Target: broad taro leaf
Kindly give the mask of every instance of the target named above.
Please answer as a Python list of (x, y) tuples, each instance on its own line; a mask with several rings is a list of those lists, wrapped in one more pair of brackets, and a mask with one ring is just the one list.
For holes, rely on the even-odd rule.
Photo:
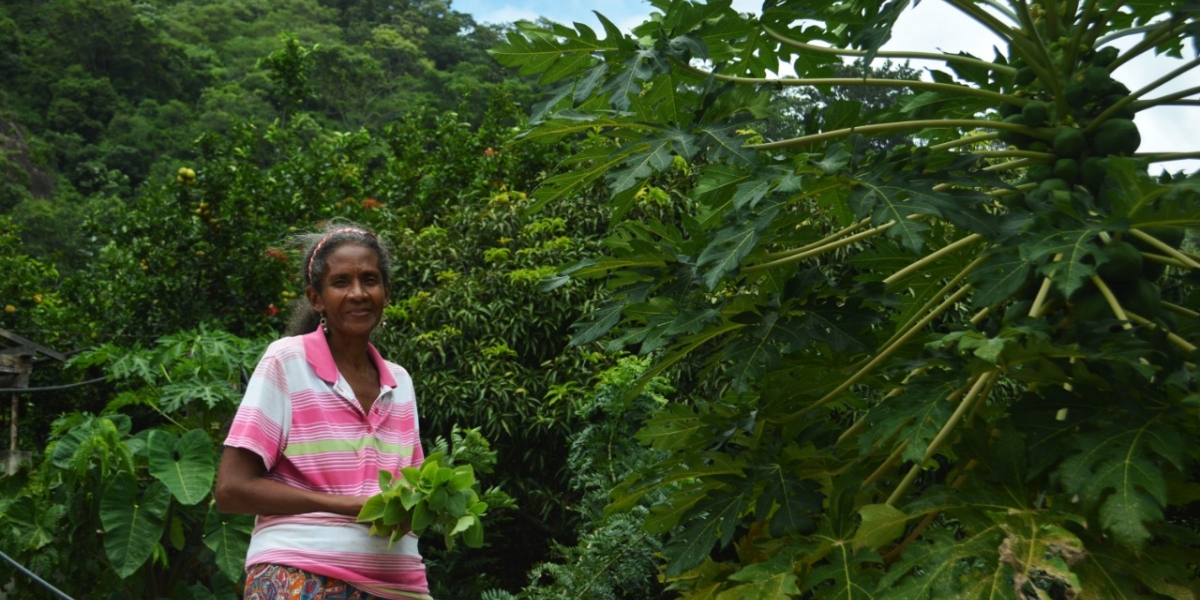
[(205, 522), (204, 544), (215, 553), (214, 559), (219, 570), (232, 581), (239, 581), (244, 573), (245, 561), (249, 546), (249, 541), (254, 522), (253, 516), (245, 515), (224, 514), (211, 507)]
[(148, 447), (150, 473), (165, 485), (182, 505), (194, 505), (207, 497), (212, 487), (216, 471), (213, 444), (207, 433), (200, 429), (193, 429), (178, 438), (172, 433), (162, 430), (154, 430), (149, 434)]
[(103, 493), (100, 504), (100, 517), (104, 533), (104, 544), (106, 553), (117, 574), (122, 578), (127, 578), (135, 572), (150, 558), (164, 531), (166, 511), (170, 503), (170, 493), (162, 483), (154, 482), (138, 497), (139, 484), (131, 473), (119, 473), (109, 484)]

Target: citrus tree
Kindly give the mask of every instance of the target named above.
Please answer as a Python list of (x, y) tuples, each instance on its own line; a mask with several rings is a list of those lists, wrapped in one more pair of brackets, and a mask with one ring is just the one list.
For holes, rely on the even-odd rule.
[[(605, 37), (584, 26), (519, 24), (493, 56), (558, 88), (537, 108), (523, 137), (531, 141), (579, 140), (577, 153), (533, 195), (540, 205), (558, 202), (597, 180), (607, 182), (617, 225), (603, 253), (568, 266), (558, 279), (607, 277), (612, 300), (576, 326), (577, 345), (599, 340), (655, 358), (642, 382), (682, 366), (692, 382), (646, 422), (637, 437), (663, 454), (661, 461), (626, 478), (612, 493), (609, 512), (626, 511), (649, 493), (668, 493), (642, 522), (647, 531), (665, 536), (663, 576), (685, 598), (1195, 598), (1199, 539), (1193, 515), (1200, 492), (1196, 269), (1200, 259), (1185, 234), (1200, 225), (1200, 179), (1193, 174), (1150, 176), (1150, 165), (1194, 154), (1141, 153), (1137, 115), (1174, 103), (1194, 104), (1197, 87), (1166, 94), (1157, 90), (1194, 69), (1200, 7), (1188, 1), (1056, 0), (944, 0), (997, 38), (996, 56), (880, 50), (909, 2), (768, 0), (759, 16), (734, 12), (729, 1), (651, 0), (658, 12), (627, 35), (601, 16)], [(764, 138), (772, 93), (781, 86), (890, 86), (905, 92), (874, 112), (851, 98), (828, 101), (809, 133), (789, 140)], [(923, 81), (830, 76), (847, 58), (939, 61)], [(1122, 67), (1147, 52), (1157, 54), (1163, 77), (1135, 91), (1121, 83)], [(664, 197), (672, 210), (622, 219), (640, 197)], [(872, 139), (905, 134), (909, 143), (887, 148)], [(789, 64), (795, 77), (774, 76)]]

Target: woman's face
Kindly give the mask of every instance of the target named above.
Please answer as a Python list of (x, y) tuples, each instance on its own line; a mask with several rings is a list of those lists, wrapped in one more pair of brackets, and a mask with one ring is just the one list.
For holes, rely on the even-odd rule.
[(388, 294), (384, 287), (377, 254), (369, 248), (355, 243), (344, 243), (331, 251), (326, 260), (326, 269), (321, 281), (323, 290), (319, 291), (310, 286), (306, 291), (309, 300), (317, 311), (324, 315), (331, 336), (352, 338), (369, 336), (370, 332), (381, 322), (383, 309), (388, 299)]

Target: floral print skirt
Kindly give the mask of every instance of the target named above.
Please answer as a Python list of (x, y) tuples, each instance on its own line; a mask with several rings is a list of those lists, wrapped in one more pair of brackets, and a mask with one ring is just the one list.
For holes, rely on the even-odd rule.
[(248, 569), (244, 600), (374, 600), (378, 597), (359, 590), (339, 579), (313, 574), (293, 567), (271, 564), (257, 564)]

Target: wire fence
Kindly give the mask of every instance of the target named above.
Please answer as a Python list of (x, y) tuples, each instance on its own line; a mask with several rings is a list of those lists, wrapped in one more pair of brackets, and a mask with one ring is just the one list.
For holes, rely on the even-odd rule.
[(14, 567), (18, 571), (32, 579), (58, 597), (64, 600), (74, 600), (72, 598), (55, 587), (4, 553), (0, 551), (0, 558)]

